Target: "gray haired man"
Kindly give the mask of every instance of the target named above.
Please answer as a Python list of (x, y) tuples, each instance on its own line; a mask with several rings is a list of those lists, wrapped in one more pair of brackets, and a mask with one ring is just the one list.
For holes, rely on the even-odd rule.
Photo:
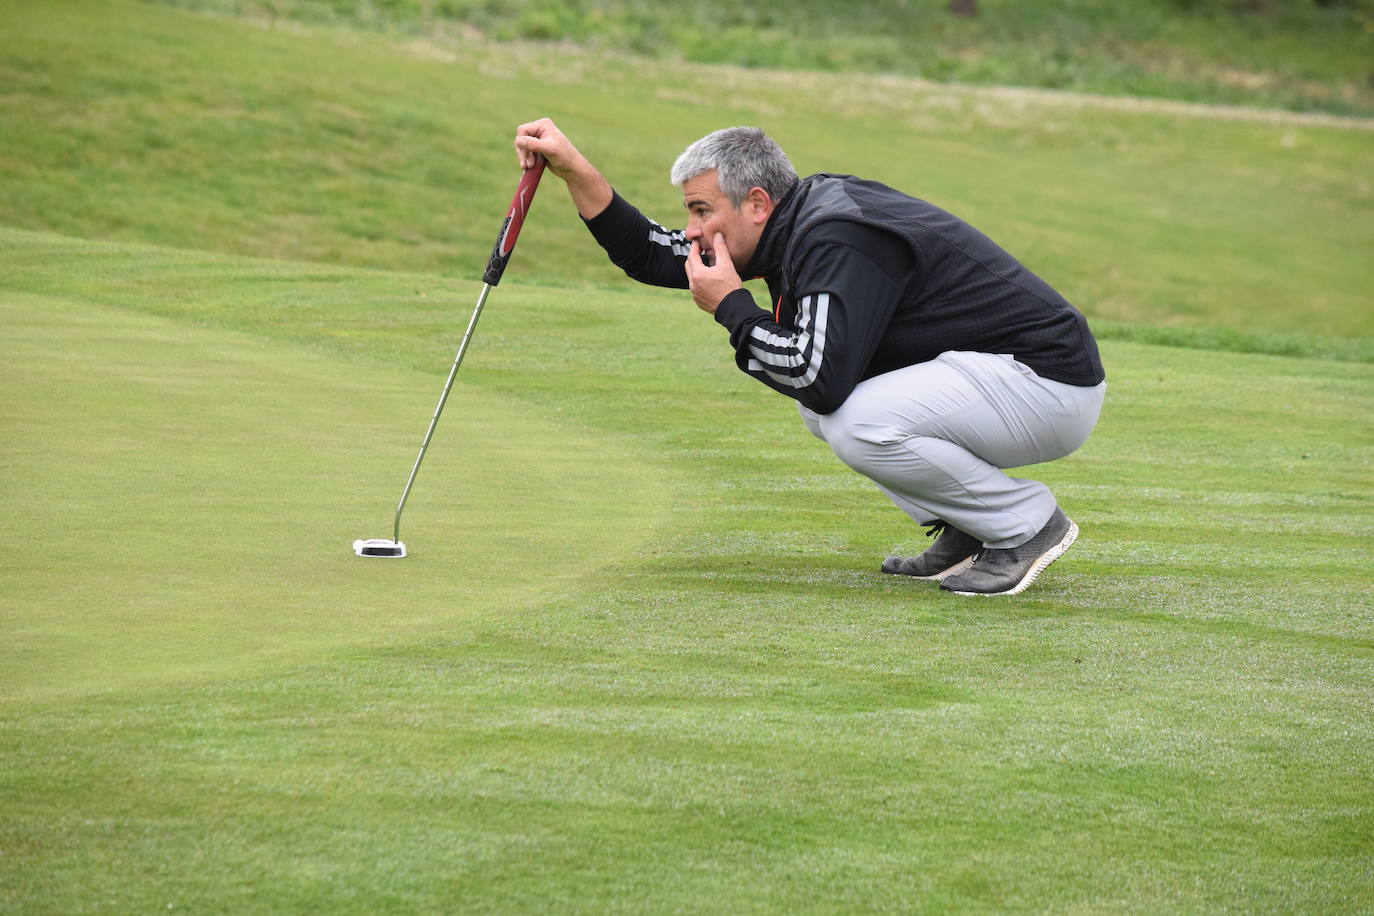
[[(940, 581), (943, 589), (966, 595), (1017, 594), (1075, 542), (1078, 532), (1044, 483), (1010, 476), (1003, 470), (1063, 457), (1083, 444), (1097, 421), (1106, 389), (1097, 346), (1083, 316), (1058, 293), (975, 228), (944, 210), (875, 182), (825, 172), (800, 179), (779, 146), (756, 128), (727, 128), (688, 146), (670, 171), (689, 216), (685, 230), (668, 231), (622, 199), (550, 119), (520, 125), (514, 141), (522, 168), (531, 168), (541, 154), (566, 185), (576, 207), (612, 261), (641, 283), (689, 289), (697, 305), (728, 330), (740, 370), (796, 401), (807, 428), (937, 539), (922, 555), (884, 559), (884, 572)], [(740, 277), (765, 279), (772, 308), (760, 308)]]

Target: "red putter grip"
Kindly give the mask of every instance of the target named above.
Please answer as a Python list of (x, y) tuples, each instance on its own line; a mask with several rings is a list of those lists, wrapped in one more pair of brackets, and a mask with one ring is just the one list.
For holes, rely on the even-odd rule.
[(512, 253), (546, 165), (542, 155), (534, 167), (524, 171), (519, 182), (508, 213), (494, 247), (483, 277), (484, 282), (492, 286), (498, 285)]

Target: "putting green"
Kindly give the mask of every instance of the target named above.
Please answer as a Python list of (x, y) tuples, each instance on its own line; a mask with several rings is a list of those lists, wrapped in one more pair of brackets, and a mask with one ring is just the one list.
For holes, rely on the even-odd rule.
[(102, 691), (153, 682), (220, 677), (311, 657), (332, 648), (403, 638), (469, 638), (474, 620), (513, 612), (576, 584), (647, 537), (663, 513), (666, 489), (642, 462), (624, 460), (614, 444), (569, 427), (534, 404), (470, 392), (458, 379), (406, 511), (401, 534), (412, 554), (404, 560), (357, 559), (350, 548), (355, 537), (390, 537), (393, 511), (442, 384), (443, 377), (325, 354), (288, 343), (196, 327), (59, 296), (0, 291), (3, 473), (0, 502), (11, 543), (0, 572), (4, 665), (0, 667), (0, 700)]

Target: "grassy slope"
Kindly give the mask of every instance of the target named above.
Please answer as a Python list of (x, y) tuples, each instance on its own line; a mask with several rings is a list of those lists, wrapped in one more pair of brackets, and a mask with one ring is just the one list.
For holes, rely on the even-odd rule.
[[(490, 249), (492, 216), (508, 201), (514, 172), (509, 144), (516, 121), (554, 114), (627, 195), (667, 222), (681, 209), (664, 177), (669, 162), (689, 139), (728, 122), (762, 122), (790, 149), (800, 171), (848, 171), (886, 180), (967, 216), (1052, 281), (1094, 319), (1175, 328), (1173, 340), (1226, 328), (1243, 348), (1300, 353), (1333, 352), (1374, 360), (1370, 263), (1352, 253), (1374, 249), (1374, 194), (1365, 165), (1374, 151), (1374, 133), (1287, 122), (1219, 120), (1178, 112), (1146, 113), (1077, 106), (1068, 101), (934, 88), (891, 79), (799, 76), (677, 66), (658, 70), (662, 83), (642, 80), (641, 64), (553, 49), (501, 46), (459, 48), (414, 43), (399, 46), (338, 31), (310, 37), (111, 0), (107, 3), (23, 4), (11, 15), (0, 51), (0, 115), (12, 129), (0, 133), (0, 225), (322, 262), (475, 275)], [(542, 197), (525, 241), (524, 275), (558, 283), (615, 283), (558, 190)], [(122, 24), (112, 33), (102, 25), (111, 14)]]
[[(593, 270), (579, 227), (546, 195), (485, 321), (411, 515), (413, 558), (393, 567), (353, 560), (345, 542), (383, 529), (475, 287), (472, 281), (87, 242), (0, 230), (7, 388), (4, 511), (49, 544), (4, 567), (6, 657), (21, 658), (0, 715), (0, 904), (20, 911), (537, 909), (597, 912), (932, 909), (1368, 909), (1371, 811), (1367, 788), (1374, 623), (1369, 616), (1371, 370), (1368, 365), (1107, 343), (1111, 401), (1099, 433), (1080, 454), (1042, 469), (1085, 528), (1085, 540), (1026, 597), (974, 606), (871, 572), (879, 553), (923, 539), (804, 434), (787, 405), (731, 371), (718, 331), (678, 295), (528, 282)], [(117, 173), (136, 183), (123, 228), (103, 224), (104, 196), (52, 190), (128, 136), (100, 132), (90, 74), (128, 53), (108, 124), (160, 117), (161, 80), (134, 65), (149, 40), (188, 55), (184, 66), (153, 56), (186, 95), (242, 94), (250, 70), (270, 89), (298, 63), (328, 79), (371, 137), (390, 111), (450, 118), (436, 100), (466, 86), (463, 68), (351, 44), (160, 16), (118, 41), (92, 42), (102, 20), (30, 14), (7, 62), (38, 46), (69, 49), (51, 91), (73, 93), (9, 142), (4, 198), (65, 205), (71, 234), (120, 235), (241, 253), (278, 214), (254, 206), (277, 185), (260, 174), (256, 132), (168, 154), (211, 157), (204, 193), (127, 152)], [(1348, 188), (1361, 134), (1093, 113), (1063, 124), (1106, 149), (1178, 151), (1158, 124), (1235, 141), (1294, 132)], [(919, 167), (1029, 245), (1047, 228), (1022, 224), (959, 161), (986, 163), (988, 182), (1021, 161), (997, 150), (973, 95), (964, 109), (924, 111), (946, 130)], [(646, 142), (622, 123), (635, 89), (592, 95), (600, 65), (588, 62), (559, 98), (588, 127), (604, 124), (615, 169), (670, 207)], [(463, 178), (436, 180), (474, 240), (458, 250), (464, 273), (482, 257), (512, 181), (501, 138)], [(1110, 188), (1108, 161), (1081, 193), (1033, 169), (1048, 131), (1024, 155), (1064, 233)], [(335, 218), (375, 201), (377, 219), (426, 186), (420, 166), (393, 165), (378, 196), (366, 182), (327, 204)], [(414, 267), (423, 243), (387, 248), (384, 231), (319, 259)], [(1309, 242), (1323, 264), (1342, 265), (1342, 239), (1368, 231), (1360, 199), (1332, 196), (1351, 226)], [(1169, 175), (1138, 178), (1188, 195), (1230, 170), (1199, 155)], [(918, 174), (850, 144), (833, 124), (802, 148)], [(321, 133), (305, 126), (266, 161), (318, 161)], [(63, 168), (39, 148), (64, 142), (62, 110), (92, 133)], [(683, 101), (661, 124), (694, 135), (722, 111)], [(1177, 249), (1162, 264), (1182, 275), (1209, 270), (1213, 250)], [(157, 236), (151, 215), (184, 200), (203, 215), (171, 220), (180, 236)], [(329, 219), (276, 239), (281, 255), (335, 232)], [(1364, 299), (1332, 293), (1338, 322), (1360, 321)], [(790, 104), (764, 85), (740, 116)], [(10, 207), (4, 222), (43, 226), (44, 207)], [(1123, 276), (1147, 275), (1134, 247), (1119, 242)], [(1225, 219), (1215, 204), (1183, 211), (1183, 225)], [(215, 53), (257, 58), (249, 69), (217, 71)], [(466, 105), (503, 124), (510, 114), (479, 95)], [(292, 207), (319, 203), (308, 180), (290, 191)], [(1266, 216), (1238, 194), (1236, 226)], [(1275, 184), (1313, 180), (1288, 160)], [(626, 521), (663, 519), (648, 543)], [(535, 491), (510, 486), (508, 472), (534, 475)], [(28, 92), (5, 97), (12, 112), (36, 104)], [(438, 496), (447, 481), (467, 484), (454, 502)], [(473, 543), (432, 534), (476, 530)], [(1092, 142), (1075, 157), (1093, 174)], [(505, 59), (513, 75), (542, 65)]]
[(836, 3), (825, 0), (793, 0), (784, 4), (744, 4), (720, 0), (693, 0), (675, 5), (670, 13), (653, 0), (508, 0), (498, 4), (475, 0), (161, 0), (172, 5), (278, 19), (359, 26), (386, 32), (481, 35), (497, 38), (566, 41), (607, 51), (757, 67), (904, 74), (951, 83), (1035, 86), (1093, 92), (1374, 115), (1374, 86), (1369, 83), (1369, 63), (1374, 51), (1374, 3), (1363, 0), (1318, 4), (1308, 0), (1238, 3), (1227, 0), (1119, 0), (1115, 2), (980, 0), (978, 17), (956, 18), (945, 0), (918, 0)]

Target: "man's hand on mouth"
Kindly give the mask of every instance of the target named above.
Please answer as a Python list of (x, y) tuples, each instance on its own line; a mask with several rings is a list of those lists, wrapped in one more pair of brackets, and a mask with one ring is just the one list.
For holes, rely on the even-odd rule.
[(693, 241), (686, 263), (686, 273), (694, 300), (702, 310), (714, 314), (719, 303), (732, 292), (742, 287), (742, 283), (732, 261), (723, 235), (716, 232), (711, 249), (704, 249), (699, 241)]

